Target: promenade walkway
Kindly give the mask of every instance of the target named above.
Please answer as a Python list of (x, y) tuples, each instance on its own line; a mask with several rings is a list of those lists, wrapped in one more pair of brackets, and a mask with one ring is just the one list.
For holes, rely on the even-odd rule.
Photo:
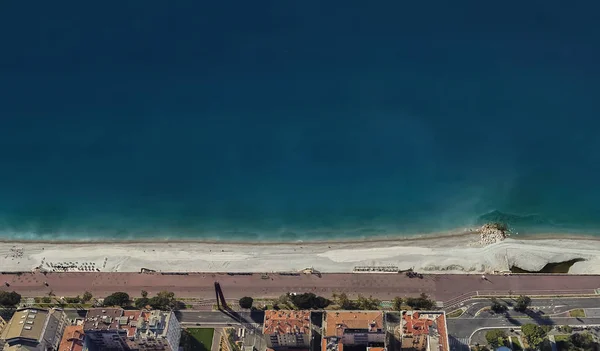
[(481, 279), (481, 275), (425, 275), (423, 279), (409, 278), (403, 274), (375, 273), (371, 274), (359, 273), (310, 275), (304, 274), (297, 276), (281, 275), (276, 273), (232, 275), (225, 273), (194, 273), (177, 275), (156, 273), (99, 273), (40, 273), (0, 274), (0, 287), (5, 290), (16, 291), (25, 296), (44, 296), (51, 292), (57, 296), (72, 296), (81, 295), (88, 290), (96, 297), (102, 297), (117, 291), (124, 291), (133, 296), (139, 296), (141, 290), (146, 290), (151, 294), (166, 290), (174, 292), (178, 297), (192, 297), (204, 299), (215, 299), (214, 282), (218, 280), (227, 299), (235, 299), (245, 296), (264, 297), (276, 297), (288, 292), (309, 292), (328, 297), (335, 293), (346, 292), (353, 298), (358, 294), (375, 297), (384, 300), (390, 300), (397, 296), (415, 296), (424, 293), (439, 301), (443, 301), (446, 305), (462, 298), (466, 299), (477, 293), (481, 295), (536, 294), (594, 294), (600, 286), (600, 275), (579, 276), (575, 275), (489, 275), (486, 280)]

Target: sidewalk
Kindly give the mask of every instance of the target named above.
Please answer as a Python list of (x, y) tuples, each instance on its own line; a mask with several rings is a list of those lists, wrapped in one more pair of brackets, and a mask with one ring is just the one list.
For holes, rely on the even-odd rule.
[(223, 329), (221, 328), (214, 328), (214, 332), (212, 342), (211, 351), (220, 351), (221, 347), (221, 338), (223, 334), (224, 336)]

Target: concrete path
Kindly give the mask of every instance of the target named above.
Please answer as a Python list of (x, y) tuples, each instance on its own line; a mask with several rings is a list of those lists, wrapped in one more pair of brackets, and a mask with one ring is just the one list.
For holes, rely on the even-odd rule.
[(215, 328), (214, 331), (211, 349), (211, 351), (218, 351), (220, 350), (221, 338), (222, 334), (223, 336), (222, 329), (220, 328)]

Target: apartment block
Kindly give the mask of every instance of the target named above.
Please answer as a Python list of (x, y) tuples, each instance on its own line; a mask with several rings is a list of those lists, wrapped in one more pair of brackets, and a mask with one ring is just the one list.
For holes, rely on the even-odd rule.
[(382, 350), (385, 346), (385, 342), (384, 315), (382, 311), (328, 311), (324, 314), (323, 329), (322, 351), (340, 351), (344, 350), (363, 351), (372, 350), (370, 351)]
[(147, 351), (154, 350), (173, 351), (178, 350), (181, 328), (173, 312), (153, 311), (128, 311), (118, 308), (96, 308), (88, 311), (83, 327), (85, 341), (84, 346), (91, 351), (118, 350)]
[(275, 350), (287, 349), (291, 348), (306, 349), (310, 346), (311, 327), (310, 316), (310, 311), (272, 310), (267, 310), (265, 316), (263, 330), (268, 347)]
[(139, 344), (150, 344), (154, 343), (161, 344), (167, 344), (170, 348), (170, 350), (178, 350), (181, 334), (181, 326), (174, 313), (154, 310), (155, 311), (146, 311), (142, 312), (141, 317), (138, 321), (135, 339)]
[(449, 346), (445, 313), (438, 311), (403, 311), (402, 316), (399, 333), (401, 337), (401, 350), (406, 351), (449, 351)]

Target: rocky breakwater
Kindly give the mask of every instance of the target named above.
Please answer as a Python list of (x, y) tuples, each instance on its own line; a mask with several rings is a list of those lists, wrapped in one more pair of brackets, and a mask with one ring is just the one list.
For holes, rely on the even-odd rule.
[(477, 231), (480, 236), (480, 245), (488, 245), (500, 242), (507, 238), (510, 234), (508, 227), (504, 224), (500, 223), (487, 223), (480, 227)]

